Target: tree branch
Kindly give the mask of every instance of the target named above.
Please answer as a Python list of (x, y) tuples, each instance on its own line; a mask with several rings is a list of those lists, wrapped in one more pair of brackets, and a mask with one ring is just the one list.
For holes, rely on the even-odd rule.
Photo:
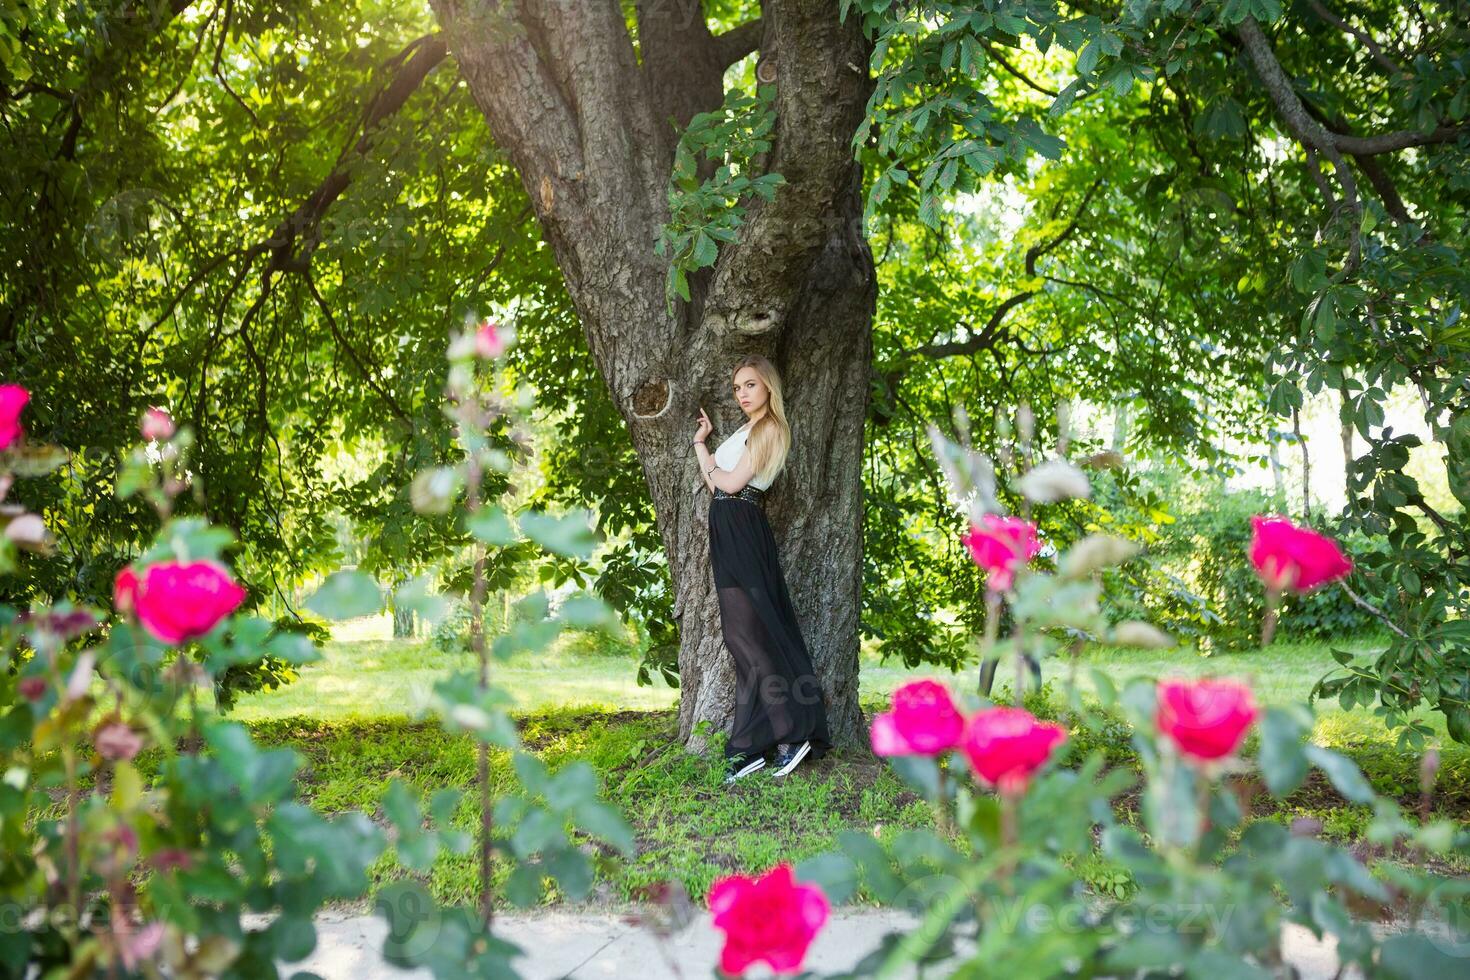
[(413, 420), (381, 382), (376, 372), (369, 367), (343, 334), (329, 305), (319, 291), (309, 269), (304, 276), (308, 290), (322, 314), (339, 346), (345, 351), (357, 367), (365, 383), (380, 396), (397, 417), (406, 425), (410, 433), (416, 430)]
[[(340, 162), (312, 194), (276, 227), (268, 239), (251, 248), (254, 255), (268, 250), (271, 254), (270, 271), (304, 271), (311, 252), (319, 242), (320, 223), (329, 207), (350, 185), (352, 178), (351, 166)], [(373, 98), (364, 112), (361, 133), (353, 149), (358, 156), (364, 156), (371, 150), (376, 132), (385, 120), (399, 110), (432, 70), (446, 58), (447, 49), (443, 36), (435, 34), (417, 39), (406, 47), (414, 53), (405, 60), (395, 75)]]
[(1039, 93), (1055, 98), (1060, 93), (1041, 85), (1014, 67), (1003, 57), (999, 54), (989, 42), (982, 39), (980, 43), (983, 49), (987, 52), (988, 56), (998, 63), (1002, 68), (1026, 85)]
[(759, 48), (764, 30), (764, 25), (760, 18), (733, 28), (713, 38), (717, 60), (722, 68), (727, 68)]
[(1075, 232), (1092, 198), (1103, 182), (1103, 178), (1099, 177), (1089, 186), (1072, 219), (1066, 227), (1049, 241), (1044, 243), (1038, 243), (1027, 249), (1025, 265), (1028, 277), (1036, 277), (1036, 261), (1066, 240)]
[(925, 345), (915, 349), (912, 355), (933, 358), (940, 358), (969, 355), (993, 346), (997, 339), (1003, 320), (1010, 311), (1037, 295), (1036, 291), (1028, 290), (1010, 296), (996, 307), (981, 330), (962, 341)]
[[(1356, 217), (1361, 210), (1355, 179), (1331, 133), (1308, 112), (1275, 56), (1269, 41), (1253, 16), (1246, 16), (1237, 29), (1238, 35), (1262, 83), (1288, 128), (1305, 149), (1322, 153), (1332, 163), (1348, 207)], [(1361, 249), (1355, 220), (1349, 234), (1348, 271), (1356, 267)]]
[(730, 62), (723, 59), (719, 40), (709, 33), (700, 0), (638, 0), (637, 7), (639, 43), (642, 60), (641, 70), (652, 107), (652, 117), (659, 126), (660, 162), (665, 169), (671, 168), (679, 134), (697, 113), (714, 110), (723, 102), (723, 72)]
[(1335, 133), (1329, 133), (1335, 148), (1356, 156), (1364, 156), (1395, 152), (1407, 148), (1457, 141), (1462, 136), (1470, 133), (1470, 124), (1462, 124), (1455, 126), (1441, 126), (1429, 132), (1409, 130), (1398, 131), (1366, 137), (1358, 137)]
[(1409, 73), (1387, 56), (1380, 45), (1367, 33), (1353, 26), (1330, 11), (1318, 0), (1307, 0), (1307, 4), (1319, 18), (1335, 26), (1354, 37), (1367, 47), (1373, 58), (1393, 76), (1400, 78), (1412, 77)]
[[(1000, 330), (1009, 312), (1038, 295), (1037, 290), (1024, 290), (1009, 297), (995, 307), (983, 328), (962, 341), (926, 345), (916, 348), (911, 355), (935, 358), (970, 355), (984, 349), (993, 349), (1000, 335)], [(1028, 278), (1035, 278), (1037, 274), (1036, 265), (1039, 259), (1060, 245), (1075, 233), (1091, 201), (1103, 182), (1099, 177), (1089, 186), (1070, 221), (1058, 234), (1047, 240), (1033, 244), (1025, 252), (1024, 267)]]

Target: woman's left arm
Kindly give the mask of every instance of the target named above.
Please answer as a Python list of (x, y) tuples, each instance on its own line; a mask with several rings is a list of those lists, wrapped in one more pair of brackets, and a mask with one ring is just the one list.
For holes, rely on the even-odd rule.
[(712, 494), (715, 486), (711, 479), (710, 470), (717, 468), (712, 454), (703, 440), (696, 440), (695, 445), (697, 463), (700, 469), (702, 480)]
[(726, 471), (718, 467), (708, 474), (708, 479), (721, 490), (727, 493), (736, 493), (744, 487), (754, 478), (755, 474), (752, 457), (748, 446), (743, 452), (737, 464), (733, 470)]

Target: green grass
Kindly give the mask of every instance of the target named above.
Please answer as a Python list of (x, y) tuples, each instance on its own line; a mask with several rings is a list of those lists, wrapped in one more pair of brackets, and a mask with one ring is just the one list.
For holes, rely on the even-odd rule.
[[(302, 667), (300, 680), (284, 688), (243, 696), (231, 716), (247, 723), (297, 715), (332, 720), (418, 717), (434, 682), (455, 668), (474, 669), (471, 655), (444, 653), (424, 640), (387, 641), (384, 618), (348, 623), (325, 649), (323, 660)], [(679, 693), (660, 682), (643, 688), (636, 684), (637, 653), (630, 644), (568, 633), (548, 650), (491, 665), (495, 682), (508, 691), (521, 712), (556, 707), (601, 707), (612, 710), (655, 710), (676, 706)], [(1329, 644), (1280, 642), (1265, 650), (1201, 656), (1189, 647), (1160, 652), (1093, 646), (1083, 649), (1076, 678), (1084, 693), (1095, 692), (1088, 667), (1100, 668), (1120, 688), (1131, 677), (1227, 675), (1248, 681), (1263, 705), (1305, 700), (1316, 680), (1336, 667)], [(927, 666), (912, 668), (884, 663), (868, 649), (860, 659), (860, 698), (886, 701), (900, 684), (920, 676), (942, 679), (958, 691), (975, 689), (977, 667), (956, 673)], [(1329, 746), (1366, 745), (1384, 739), (1384, 725), (1365, 709), (1346, 713), (1334, 702), (1319, 702), (1315, 740)], [(1052, 657), (1043, 662), (1043, 678), (1062, 688), (1073, 669), (1069, 661)], [(1368, 657), (1381, 643), (1369, 638), (1335, 645)], [(1413, 716), (1428, 723), (1445, 742), (1443, 718), (1423, 707)], [(997, 692), (1011, 681), (1008, 665), (996, 677)]]
[[(637, 899), (646, 885), (674, 877), (698, 898), (716, 877), (734, 871), (757, 873), (779, 860), (797, 861), (835, 847), (838, 832), (854, 828), (886, 840), (911, 829), (933, 827), (931, 811), (886, 765), (859, 752), (838, 753), (805, 766), (788, 782), (755, 777), (725, 788), (717, 761), (689, 756), (677, 742), (676, 691), (662, 686), (639, 688), (634, 681), (636, 657), (630, 646), (566, 635), (550, 650), (493, 666), (494, 676), (513, 696), (524, 743), (552, 768), (583, 758), (599, 772), (605, 797), (623, 809), (638, 835), (637, 857), (621, 863), (602, 850), (597, 857), (596, 900), (616, 904)], [(454, 666), (471, 666), (468, 656), (443, 654), (424, 642), (374, 639), (359, 625), (328, 646), (324, 661), (304, 668), (299, 682), (283, 690), (244, 697), (236, 713), (264, 744), (291, 746), (305, 757), (299, 785), (303, 800), (324, 813), (358, 808), (382, 821), (377, 808), (390, 779), (403, 778), (423, 794), (444, 786), (473, 788), (476, 749), (469, 737), (446, 734), (432, 719), (413, 721), (414, 710), (435, 679)], [(1090, 692), (1089, 666), (1099, 668), (1119, 687), (1133, 676), (1224, 674), (1248, 679), (1265, 705), (1303, 699), (1317, 678), (1334, 666), (1328, 645), (1282, 642), (1266, 651), (1201, 657), (1191, 651), (1148, 652), (1093, 648), (1082, 653), (1077, 679)], [(1315, 740), (1351, 753), (1378, 788), (1411, 805), (1417, 795), (1418, 757), (1398, 750), (1373, 715), (1322, 704)], [(1370, 818), (1366, 808), (1349, 806), (1321, 779), (1313, 779), (1288, 801), (1259, 800), (1258, 814), (1278, 820), (1311, 815), (1324, 820), (1328, 837), (1355, 841)], [(973, 688), (977, 674), (886, 666), (865, 652), (859, 690), (865, 713), (884, 709), (894, 687), (915, 676), (940, 677), (957, 689)], [(1470, 752), (1444, 738), (1436, 811), (1460, 820), (1470, 807)], [(424, 882), (441, 901), (469, 901), (476, 891), (477, 867), (473, 856), (443, 856)], [(1114, 764), (1130, 764), (1125, 731), (1079, 737), (1079, 747), (1102, 747)], [(1123, 886), (1106, 864), (1084, 855), (1079, 866), (1098, 890), (1111, 892)], [(1071, 664), (1053, 660), (1044, 664), (1054, 711)], [(498, 793), (512, 784), (508, 756), (492, 753), (492, 780)], [(455, 824), (472, 831), (478, 824), (478, 801), (466, 795), (455, 816)], [(389, 851), (373, 869), (378, 883), (403, 876)], [(1347, 648), (1372, 652), (1372, 639)], [(509, 865), (497, 865), (497, 881), (509, 873)], [(1009, 678), (1003, 670), (997, 694)]]
[[(600, 902), (616, 905), (637, 900), (640, 888), (673, 877), (682, 880), (692, 894), (703, 895), (717, 876), (736, 870), (756, 872), (780, 860), (797, 861), (833, 847), (839, 830), (858, 826), (888, 840), (906, 828), (931, 826), (929, 806), (877, 761), (843, 760), (834, 755), (805, 767), (801, 780), (751, 779), (726, 788), (719, 765), (684, 752), (674, 739), (677, 717), (672, 711), (628, 712), (561, 708), (519, 716), (523, 742), (554, 770), (573, 760), (587, 760), (600, 773), (604, 798), (618, 806), (637, 831), (638, 855), (629, 862), (613, 861), (602, 848), (597, 858)], [(433, 722), (415, 723), (400, 719), (327, 721), (298, 717), (252, 723), (255, 739), (270, 747), (288, 746), (304, 757), (297, 784), (300, 800), (325, 814), (360, 809), (385, 826), (378, 806), (390, 780), (401, 778), (423, 795), (447, 785), (467, 791), (454, 817), (456, 825), (472, 832), (479, 824), (479, 805), (472, 791), (476, 768), (476, 744), (467, 736), (447, 734)], [(424, 882), (439, 901), (469, 902), (477, 892), (477, 857), (443, 855)], [(510, 790), (514, 777), (506, 752), (491, 752), (492, 793)], [(376, 885), (404, 877), (390, 849), (371, 870)], [(511, 869), (508, 862), (497, 862), (495, 877), (502, 884)]]

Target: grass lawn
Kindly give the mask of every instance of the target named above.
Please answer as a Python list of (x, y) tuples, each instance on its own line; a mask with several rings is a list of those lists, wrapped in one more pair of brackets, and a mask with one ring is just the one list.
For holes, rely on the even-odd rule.
[[(324, 720), (414, 718), (435, 681), (454, 668), (473, 668), (472, 655), (444, 652), (421, 640), (390, 640), (387, 616), (350, 621), (340, 626), (322, 661), (302, 668), (300, 681), (279, 690), (243, 696), (232, 715), (245, 723), (299, 715)], [(675, 707), (679, 693), (660, 682), (648, 688), (635, 684), (636, 653), (631, 647), (569, 633), (548, 651), (491, 665), (495, 681), (507, 689), (523, 713), (554, 707), (598, 706), (613, 710), (654, 710)], [(1228, 675), (1248, 681), (1263, 704), (1304, 701), (1317, 679), (1336, 667), (1329, 644), (1278, 642), (1267, 650), (1201, 656), (1189, 647), (1166, 651), (1123, 650), (1095, 645), (1084, 650), (1076, 679), (1086, 693), (1094, 692), (1088, 667), (1100, 668), (1119, 689), (1131, 677)], [(955, 673), (930, 667), (910, 668), (884, 663), (866, 649), (860, 661), (860, 698), (885, 702), (897, 686), (916, 677), (941, 678), (957, 690), (974, 689), (978, 668)], [(1334, 701), (1318, 703), (1317, 742), (1335, 747), (1383, 742), (1383, 724), (1365, 709), (1345, 713)], [(1061, 690), (1072, 671), (1071, 663), (1054, 657), (1043, 662), (1043, 679)], [(1423, 708), (1416, 716), (1434, 727), (1442, 743), (1446, 742), (1442, 717)], [(1367, 656), (1380, 645), (1372, 638), (1336, 645)], [(1011, 681), (1009, 665), (996, 675), (997, 692)]]
[[(596, 897), (611, 904), (637, 899), (642, 886), (676, 877), (698, 898), (716, 877), (731, 871), (759, 872), (779, 860), (796, 861), (834, 847), (837, 832), (854, 827), (888, 840), (910, 828), (933, 829), (932, 812), (884, 763), (855, 753), (835, 753), (783, 783), (758, 776), (727, 789), (717, 764), (688, 755), (677, 745), (676, 690), (635, 685), (635, 653), (585, 636), (564, 636), (552, 650), (493, 666), (494, 675), (513, 695), (524, 742), (552, 768), (583, 758), (599, 771), (605, 797), (623, 809), (638, 834), (638, 855), (628, 863), (598, 855)], [(358, 808), (374, 816), (389, 779), (403, 778), (423, 794), (447, 785), (468, 790), (474, 782), (475, 750), (470, 738), (445, 734), (433, 720), (412, 719), (433, 681), (455, 666), (470, 666), (470, 656), (442, 653), (426, 642), (386, 640), (386, 619), (346, 623), (321, 662), (305, 667), (297, 684), (243, 698), (234, 713), (265, 744), (291, 746), (305, 758), (298, 786), (305, 802), (326, 813)], [(1333, 666), (1329, 646), (1281, 642), (1265, 652), (1200, 657), (1192, 651), (1147, 652), (1097, 648), (1084, 651), (1077, 677), (1090, 690), (1089, 666), (1098, 668), (1120, 687), (1132, 676), (1220, 674), (1246, 678), (1265, 704), (1304, 699), (1316, 679)], [(1321, 703), (1315, 740), (1351, 753), (1379, 789), (1410, 803), (1417, 799), (1418, 756), (1398, 750), (1373, 715)], [(1331, 837), (1357, 839), (1371, 814), (1364, 807), (1348, 805), (1323, 780), (1312, 780), (1288, 801), (1258, 803), (1258, 812), (1275, 818), (1318, 817)], [(865, 713), (884, 709), (894, 687), (915, 676), (941, 677), (958, 690), (975, 685), (976, 669), (957, 674), (884, 665), (864, 654), (860, 694)], [(1464, 820), (1470, 803), (1470, 751), (1442, 737), (1443, 725), (1436, 725), (1442, 758), (1435, 811)], [(466, 901), (474, 894), (477, 871), (474, 857), (445, 855), (425, 881), (441, 901)], [(454, 821), (470, 831), (478, 825), (478, 801), (463, 799)], [(1082, 857), (1083, 872), (1111, 888), (1113, 872), (1093, 857)], [(492, 779), (507, 788), (513, 779), (507, 755), (492, 756)], [(1044, 678), (1061, 691), (1071, 664), (1046, 661)], [(374, 870), (380, 882), (403, 876), (389, 852)], [(1125, 765), (1130, 749), (1123, 740), (1103, 748)], [(1453, 862), (1439, 869), (1457, 875), (1470, 869)], [(1347, 648), (1371, 653), (1371, 639)], [(1009, 679), (1008, 668), (997, 679), (998, 691)]]

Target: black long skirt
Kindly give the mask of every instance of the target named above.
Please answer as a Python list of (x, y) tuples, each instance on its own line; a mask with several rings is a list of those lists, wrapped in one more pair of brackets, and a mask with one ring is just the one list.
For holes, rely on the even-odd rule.
[(708, 521), (714, 583), (718, 594), (724, 642), (734, 661), (737, 689), (733, 727), (725, 751), (726, 757), (765, 754), (779, 743), (798, 744), (807, 739), (811, 744), (810, 759), (822, 758), (831, 748), (823, 691), (798, 625), (778, 559), (776, 543), (763, 508), (764, 493), (749, 484), (734, 496), (716, 488), (710, 507)]

